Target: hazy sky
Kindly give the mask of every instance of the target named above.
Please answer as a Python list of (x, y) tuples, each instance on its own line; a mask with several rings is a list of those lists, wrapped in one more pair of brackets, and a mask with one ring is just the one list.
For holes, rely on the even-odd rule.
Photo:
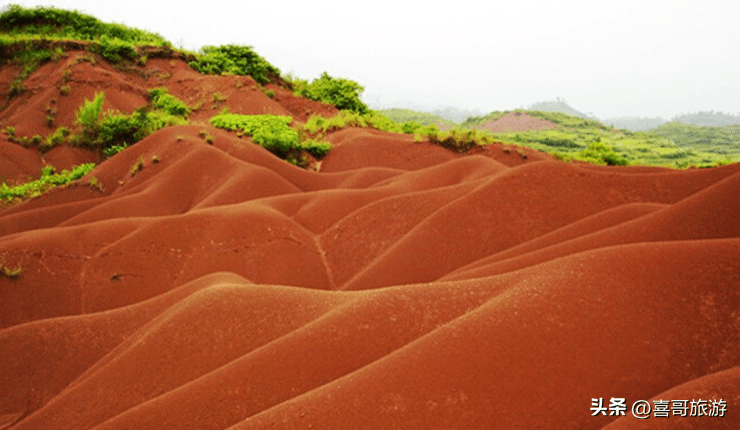
[(25, 6), (48, 5), (79, 10), (109, 22), (116, 22), (159, 33), (178, 46), (194, 50), (204, 45), (239, 44), (249, 45), (279, 69), (310, 80), (327, 71), (333, 76), (351, 78), (366, 87), (363, 99), (373, 107), (410, 106), (429, 108), (447, 106), (484, 111), (511, 109), (561, 97), (574, 108), (604, 118), (618, 116), (660, 116), (669, 118), (679, 113), (712, 110), (738, 114), (740, 104), (740, 0), (540, 0), (412, 2), (380, 0), (368, 2), (318, 0), (246, 1), (145, 1), (107, 2), (87, 0), (63, 1), (14, 1)]

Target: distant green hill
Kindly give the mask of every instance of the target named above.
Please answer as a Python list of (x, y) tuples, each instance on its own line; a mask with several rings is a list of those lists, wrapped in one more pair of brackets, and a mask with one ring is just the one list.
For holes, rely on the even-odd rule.
[(555, 100), (538, 102), (529, 106), (527, 110), (550, 112), (558, 112), (577, 117), (591, 119), (595, 119), (569, 106), (564, 99), (556, 98)]
[(723, 113), (721, 112), (707, 111), (705, 112), (701, 112), (684, 114), (673, 117), (671, 121), (702, 126), (715, 127), (740, 124), (740, 116)]
[(407, 109), (393, 108), (395, 109), (387, 109), (379, 110), (380, 113), (400, 124), (408, 122), (416, 122), (423, 125), (440, 124), (445, 124), (454, 125), (455, 123), (451, 121), (434, 114), (424, 112), (420, 112)]
[(662, 125), (669, 121), (659, 117), (652, 118), (646, 117), (617, 117), (603, 120), (603, 123), (608, 124), (618, 129), (624, 129), (632, 131), (645, 131)]
[(452, 107), (436, 108), (428, 112), (448, 120), (454, 123), (458, 124), (462, 122), (467, 118), (473, 116), (478, 116), (482, 114), (482, 112), (475, 110), (461, 109)]
[(469, 128), (474, 128), (487, 122), (496, 120), (511, 112), (520, 112), (528, 114), (530, 116), (550, 121), (561, 126), (571, 128), (580, 128), (593, 127), (606, 130), (610, 129), (597, 120), (573, 115), (557, 111), (544, 111), (534, 110), (514, 109), (516, 110), (496, 111), (492, 112), (484, 116), (474, 117), (470, 117), (463, 122), (461, 126)]
[(620, 129), (626, 129), (632, 131), (645, 131), (657, 128), (667, 123), (672, 122), (710, 127), (718, 127), (737, 124), (740, 124), (740, 116), (728, 114), (720, 112), (708, 111), (710, 112), (701, 112), (684, 114), (676, 116), (669, 120), (658, 117), (653, 118), (645, 117), (620, 117), (605, 119), (603, 122)]
[(688, 147), (706, 152), (723, 155), (734, 154), (740, 151), (740, 125), (730, 125), (715, 127), (711, 127), (675, 122), (671, 122), (651, 130), (649, 132), (671, 140), (681, 147)]
[[(667, 124), (660, 128), (645, 132), (633, 132), (607, 126), (598, 121), (559, 112), (549, 112), (526, 110), (517, 110), (513, 112), (524, 112), (531, 116), (551, 121), (558, 125), (556, 129), (497, 133), (493, 137), (508, 143), (534, 148), (566, 160), (574, 159), (604, 164), (626, 164), (649, 165), (676, 168), (685, 168), (690, 166), (705, 167), (740, 161), (740, 145), (733, 139), (738, 138), (737, 128), (725, 127), (720, 130), (680, 124), (671, 125)], [(485, 116), (469, 118), (461, 126), (472, 128), (489, 121), (497, 119), (512, 111), (496, 111)], [(689, 138), (693, 132), (694, 139)]]

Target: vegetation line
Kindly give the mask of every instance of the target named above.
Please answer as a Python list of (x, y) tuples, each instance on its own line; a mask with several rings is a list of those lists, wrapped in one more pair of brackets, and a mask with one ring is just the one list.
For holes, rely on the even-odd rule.
[(38, 196), (55, 187), (63, 186), (86, 175), (95, 167), (95, 163), (88, 163), (73, 167), (71, 170), (64, 170), (60, 173), (56, 173), (56, 169), (52, 166), (48, 165), (42, 168), (40, 178), (26, 183), (15, 185), (9, 185), (4, 182), (0, 185), (0, 202), (7, 203), (12, 203), (20, 200)]

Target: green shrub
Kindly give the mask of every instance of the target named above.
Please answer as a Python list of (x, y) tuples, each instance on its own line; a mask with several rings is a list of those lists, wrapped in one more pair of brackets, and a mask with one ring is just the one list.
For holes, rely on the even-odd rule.
[(1, 273), (7, 277), (13, 279), (17, 278), (22, 275), (23, 270), (22, 266), (19, 264), (14, 268), (12, 268), (3, 264), (0, 264), (0, 273)]
[(130, 170), (130, 174), (132, 177), (136, 175), (139, 171), (143, 170), (144, 164), (144, 160), (142, 156), (139, 156), (137, 160), (131, 165)]
[(131, 115), (113, 114), (108, 113), (104, 118), (100, 125), (98, 134), (94, 144), (106, 147), (117, 145), (125, 145), (129, 142), (135, 142), (142, 138), (140, 131), (144, 128), (146, 119), (145, 115), (140, 113)]
[(349, 127), (370, 128), (397, 133), (414, 134), (416, 139), (429, 136), (436, 137), (439, 131), (436, 125), (422, 125), (416, 122), (411, 122), (399, 124), (384, 115), (374, 111), (363, 114), (347, 111), (341, 111), (338, 115), (328, 118), (316, 115), (310, 117), (303, 127), (304, 131), (312, 135), (321, 135), (332, 131), (339, 130)]
[(77, 122), (82, 126), (84, 131), (93, 135), (97, 134), (102, 107), (104, 102), (105, 96), (103, 92), (97, 92), (92, 100), (85, 100), (82, 107), (79, 108), (77, 112)]
[[(219, 92), (214, 92), (212, 95), (213, 107), (214, 109), (221, 105), (221, 104), (227, 100), (226, 96)], [(224, 107), (227, 111), (225, 112), (222, 111), (221, 113), (228, 113), (228, 108), (229, 107)]]
[(251, 137), (253, 141), (281, 158), (285, 158), (292, 151), (301, 149), (299, 133), (288, 126), (292, 123), (292, 118), (288, 116), (223, 114), (212, 117), (210, 120), (211, 124), (218, 128), (226, 129), (230, 131), (237, 131)]
[(139, 123), (141, 124), (141, 134), (138, 136), (139, 140), (161, 129), (174, 125), (186, 124), (187, 120), (180, 116), (172, 115), (166, 112), (158, 110), (152, 110), (150, 111), (145, 108), (136, 111), (134, 115), (140, 115)]
[(485, 144), (482, 134), (478, 133), (477, 130), (453, 129), (452, 130), (440, 133), (431, 131), (427, 133), (427, 136), (430, 141), (443, 147), (458, 152), (465, 152), (479, 145)]
[(211, 123), (216, 127), (225, 128), (234, 131), (238, 130), (247, 135), (252, 137), (252, 140), (280, 157), (285, 157), (290, 151), (299, 147), (299, 134), (288, 126), (292, 121), (292, 117), (284, 116), (262, 115), (245, 115), (228, 114), (224, 115), (219, 115), (211, 119)]
[(5, 134), (7, 135), (9, 140), (12, 141), (16, 138), (15, 129), (15, 127), (11, 126), (7, 126), (5, 130)]
[(627, 165), (628, 161), (617, 154), (612, 147), (600, 142), (593, 142), (584, 150), (580, 151), (575, 158), (580, 160), (592, 162), (596, 164), (603, 164), (615, 166), (620, 166)]
[(9, 93), (9, 98), (13, 98), (18, 96), (24, 92), (25, 91), (25, 87), (23, 79), (16, 77), (11, 82)]
[(115, 144), (103, 149), (103, 154), (107, 157), (111, 157), (124, 150), (129, 146), (125, 143), (119, 145), (115, 145)]
[[(80, 133), (71, 137), (73, 143), (84, 145), (100, 147), (107, 155), (113, 155), (117, 152), (114, 148), (106, 152), (108, 147), (123, 147), (137, 142), (152, 133), (167, 126), (186, 123), (185, 119), (179, 116), (172, 115), (164, 111), (148, 106), (138, 109), (130, 115), (107, 112), (100, 120), (104, 93), (97, 93), (93, 101), (85, 100), (84, 104), (78, 111), (77, 121), (81, 126)], [(171, 108), (178, 109), (176, 101), (180, 101), (173, 97), (164, 105)], [(159, 98), (164, 97), (160, 93)]]
[(241, 75), (250, 75), (256, 81), (261, 84), (267, 83), (280, 75), (279, 70), (253, 51), (251, 46), (231, 45), (223, 46), (206, 46), (202, 48), (196, 60), (190, 62), (189, 66), (203, 74), (220, 75), (226, 74)]
[(362, 86), (352, 80), (332, 77), (325, 71), (320, 77), (309, 83), (307, 81), (296, 79), (292, 81), (295, 93), (300, 96), (317, 101), (321, 101), (333, 105), (341, 110), (348, 110), (362, 114), (368, 113), (369, 109), (365, 103), (360, 100), (360, 96), (364, 90)]
[(302, 168), (307, 168), (309, 165), (309, 160), (307, 156), (303, 155), (298, 155), (300, 156), (290, 156), (285, 160), (289, 163)]
[(332, 148), (332, 144), (328, 142), (324, 141), (317, 141), (311, 139), (304, 141), (300, 144), (306, 151), (315, 157), (319, 159), (324, 157)]
[(182, 101), (173, 95), (168, 93), (167, 88), (157, 88), (150, 90), (149, 97), (155, 109), (163, 111), (171, 115), (181, 117), (187, 119), (191, 112), (189, 107)]
[(20, 199), (38, 196), (42, 194), (51, 188), (64, 185), (82, 177), (94, 169), (95, 164), (89, 163), (76, 166), (70, 170), (64, 170), (60, 173), (56, 173), (54, 167), (49, 165), (43, 167), (39, 179), (18, 185), (10, 186), (4, 182), (0, 186), (0, 200), (8, 203)]
[(100, 193), (104, 192), (104, 187), (102, 183), (100, 182), (96, 176), (91, 176), (88, 180), (87, 185), (92, 189)]
[(51, 148), (64, 142), (67, 137), (70, 133), (66, 127), (59, 127), (51, 134), (47, 136), (44, 142), (44, 146), (47, 148)]

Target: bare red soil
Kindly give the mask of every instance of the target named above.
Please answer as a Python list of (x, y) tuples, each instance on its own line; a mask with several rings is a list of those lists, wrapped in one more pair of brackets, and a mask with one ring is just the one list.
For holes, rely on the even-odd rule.
[[(331, 114), (333, 108), (297, 98), (275, 85), (275, 98), (268, 97), (247, 77), (201, 77), (178, 60), (151, 60), (143, 71), (123, 73), (107, 65), (82, 62), (72, 67), (70, 95), (59, 96), (55, 77), (69, 65), (51, 62), (29, 78), (29, 91), (0, 114), (24, 136), (46, 131), (44, 106), (56, 97), (59, 124), (72, 124), (76, 106), (96, 91), (106, 90), (108, 107), (128, 112), (145, 103), (146, 88), (163, 85), (192, 105), (204, 99), (192, 125), (166, 128), (102, 163), (85, 179), (26, 202), (0, 208), (0, 264), (24, 269), (18, 278), (0, 277), (0, 428), (61, 430), (326, 428), (331, 429), (635, 429), (650, 428), (727, 429), (740, 427), (740, 165), (683, 171), (568, 165), (531, 150), (521, 154), (496, 144), (462, 156), (404, 135), (351, 128), (329, 136), (335, 146), (316, 172), (296, 168), (247, 140), (209, 127), (205, 121), (224, 106), (237, 113), (276, 113), (304, 119), (312, 112)], [(726, 417), (648, 418), (591, 414), (592, 398), (625, 398), (628, 406), (639, 400), (724, 400), (727, 405)], [(96, 159), (94, 153), (63, 147), (44, 154), (9, 142), (0, 142), (0, 172), (7, 177), (24, 178), (52, 160), (69, 165)], [(216, 138), (210, 146), (198, 134), (204, 127)], [(102, 191), (85, 184), (93, 175), (102, 183)], [(144, 168), (132, 176), (130, 167), (141, 157)], [(223, 93), (227, 100), (214, 103), (213, 92)]]

